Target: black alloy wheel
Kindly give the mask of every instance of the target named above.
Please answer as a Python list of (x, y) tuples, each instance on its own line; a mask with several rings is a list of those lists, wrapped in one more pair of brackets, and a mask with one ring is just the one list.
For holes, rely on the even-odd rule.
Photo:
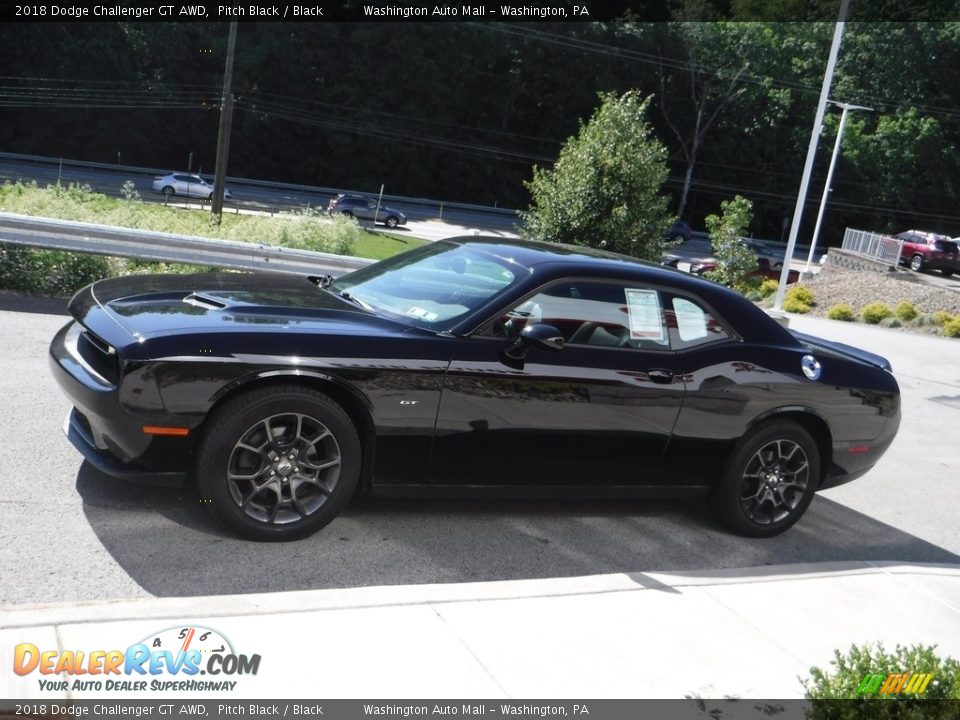
[(224, 403), (211, 418), (202, 435), (195, 471), (198, 487), (205, 502), (217, 518), (243, 537), (256, 540), (282, 541), (300, 539), (315, 532), (334, 519), (355, 491), (360, 472), (361, 446), (355, 426), (342, 408), (325, 395), (309, 388), (292, 385), (267, 387), (242, 394)]
[(779, 534), (797, 522), (809, 506), (820, 480), (820, 458), (816, 442), (802, 426), (788, 420), (772, 420), (758, 426), (738, 442), (726, 466), (720, 482), (714, 491), (713, 503), (722, 521), (739, 534), (754, 537), (769, 537)]

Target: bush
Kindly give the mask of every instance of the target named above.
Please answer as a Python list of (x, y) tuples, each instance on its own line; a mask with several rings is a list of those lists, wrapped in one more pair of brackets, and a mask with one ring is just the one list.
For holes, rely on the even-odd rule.
[(721, 216), (711, 214), (704, 219), (709, 233), (713, 254), (716, 259), (716, 269), (705, 274), (708, 279), (737, 288), (747, 280), (748, 275), (757, 268), (757, 259), (753, 252), (740, 237), (745, 233), (752, 219), (752, 202), (748, 199), (738, 195), (731, 200), (721, 202)]
[(801, 285), (795, 285), (788, 289), (785, 296), (787, 298), (792, 298), (806, 305), (811, 306), (815, 305), (814, 296), (810, 289)]
[(901, 320), (896, 317), (893, 316), (882, 319), (879, 324), (883, 327), (892, 328), (898, 328), (902, 326)]
[(948, 337), (955, 338), (960, 337), (960, 317), (957, 317), (943, 325), (943, 334)]
[(860, 314), (861, 320), (869, 324), (878, 324), (884, 319), (893, 316), (893, 310), (888, 306), (882, 303), (872, 303), (867, 305), (862, 309)]
[(112, 275), (110, 261), (106, 257), (60, 251), (53, 251), (0, 245), (0, 287), (44, 295), (62, 296), (71, 294), (89, 283)]
[(936, 311), (930, 316), (934, 324), (941, 327), (951, 322), (954, 318), (953, 314), (943, 311)]
[[(916, 697), (924, 699), (926, 710), (940, 709), (941, 704), (926, 704), (933, 700), (952, 700), (960, 698), (960, 662), (950, 657), (941, 658), (935, 653), (936, 646), (897, 646), (893, 653), (889, 653), (878, 643), (874, 645), (852, 646), (846, 654), (835, 651), (835, 659), (830, 663), (834, 668), (832, 672), (815, 667), (810, 668), (811, 679), (803, 681), (806, 697), (811, 700), (858, 700), (862, 702), (839, 705), (814, 703), (812, 718), (905, 718), (954, 717), (955, 704), (942, 703), (945, 714), (908, 714), (902, 700)], [(868, 675), (878, 676), (906, 672), (917, 675), (930, 673), (932, 678), (921, 695), (883, 694), (863, 686)]]
[(759, 291), (763, 297), (768, 297), (776, 293), (779, 285), (778, 281), (771, 278), (763, 280), (759, 288)]
[(855, 315), (853, 309), (847, 304), (840, 303), (830, 307), (827, 312), (827, 317), (830, 319), (850, 322), (855, 320)]
[(914, 305), (910, 302), (902, 301), (895, 307), (894, 312), (897, 318), (903, 321), (911, 321), (916, 319), (919, 313)]
[(808, 288), (799, 285), (795, 285), (787, 290), (783, 304), (783, 309), (788, 312), (803, 314), (807, 313), (815, 303), (813, 294)]
[(786, 297), (783, 303), (783, 307), (784, 311), (793, 313), (804, 314), (808, 313), (812, 307), (796, 298)]

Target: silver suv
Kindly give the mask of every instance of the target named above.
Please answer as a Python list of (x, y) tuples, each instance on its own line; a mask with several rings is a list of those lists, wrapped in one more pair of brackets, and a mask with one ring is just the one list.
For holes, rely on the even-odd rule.
[(395, 228), (399, 225), (406, 224), (407, 220), (405, 214), (396, 209), (381, 205), (378, 212), (376, 200), (359, 195), (341, 193), (329, 201), (327, 210), (329, 214), (338, 214), (359, 219), (372, 220), (383, 223), (389, 228)]

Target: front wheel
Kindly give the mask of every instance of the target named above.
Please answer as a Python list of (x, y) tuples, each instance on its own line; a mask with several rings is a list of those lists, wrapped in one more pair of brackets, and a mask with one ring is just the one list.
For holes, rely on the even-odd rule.
[(162, 190), (162, 193), (168, 198), (175, 194), (174, 188), (170, 186), (164, 186)]
[(398, 218), (390, 216), (385, 219), (385, 224), (387, 227), (392, 229), (397, 227), (399, 223)]
[(921, 272), (924, 267), (924, 257), (920, 255), (916, 255), (911, 258), (910, 265), (911, 270), (917, 272)]
[(773, 420), (760, 425), (739, 441), (726, 465), (723, 475), (713, 494), (713, 504), (722, 521), (738, 534), (754, 537), (770, 537), (783, 532), (799, 520), (811, 502), (820, 478), (820, 458), (816, 443), (805, 429), (793, 422), (785, 420)]
[(954, 274), (954, 270), (941, 270), (941, 274), (945, 277), (949, 278), (950, 277)]
[(361, 446), (355, 426), (342, 408), (325, 395), (309, 388), (292, 385), (255, 390), (235, 397), (216, 410), (202, 436), (195, 471), (197, 486), (204, 501), (216, 517), (239, 535), (254, 540), (283, 541), (304, 538), (333, 520), (353, 494), (360, 474)]

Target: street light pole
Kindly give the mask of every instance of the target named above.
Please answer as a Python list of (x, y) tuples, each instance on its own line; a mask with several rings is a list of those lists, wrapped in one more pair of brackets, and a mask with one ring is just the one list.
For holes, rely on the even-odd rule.
[(848, 110), (857, 110), (872, 111), (873, 109), (867, 107), (838, 102), (830, 100), (830, 103), (843, 109), (838, 127), (837, 135), (827, 175), (826, 181), (810, 246), (805, 272), (810, 272), (828, 197), (837, 160), (840, 153), (842, 137), (847, 116)]
[(801, 221), (810, 177), (818, 143), (824, 113), (842, 38), (850, 0), (841, 0), (838, 16), (816, 112), (799, 191), (793, 216), (779, 284), (775, 297), (774, 310), (781, 311), (794, 250)]

